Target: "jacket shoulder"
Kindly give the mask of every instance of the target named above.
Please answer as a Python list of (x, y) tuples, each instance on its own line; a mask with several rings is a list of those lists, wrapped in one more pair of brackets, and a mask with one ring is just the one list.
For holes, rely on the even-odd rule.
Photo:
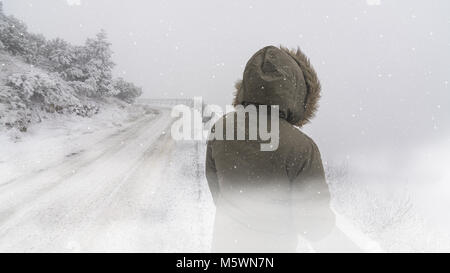
[(313, 149), (314, 150), (318, 150), (317, 144), (315, 143), (313, 139), (296, 127), (284, 120), (280, 122), (280, 142), (289, 146), (292, 150), (296, 151), (308, 149), (307, 150)]

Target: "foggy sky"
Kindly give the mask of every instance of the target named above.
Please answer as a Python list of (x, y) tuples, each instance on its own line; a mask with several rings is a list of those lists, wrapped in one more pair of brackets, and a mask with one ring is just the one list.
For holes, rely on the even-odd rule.
[(300, 46), (310, 58), (318, 73), (324, 90), (317, 118), (305, 129), (319, 145), (326, 158), (339, 158), (377, 153), (385, 164), (401, 164), (415, 148), (449, 137), (450, 117), (450, 2), (445, 0), (437, 1), (381, 1), (379, 5), (368, 5), (376, 0), (330, 1), (204, 1), (81, 0), (81, 5), (69, 5), (66, 0), (4, 0), (4, 11), (26, 22), (30, 31), (41, 33), (48, 38), (60, 37), (78, 45), (103, 28), (107, 31), (114, 52), (115, 74), (143, 87), (145, 97), (163, 98), (203, 96), (207, 102), (223, 105), (231, 102), (234, 82), (241, 77), (246, 62), (253, 53), (267, 45)]

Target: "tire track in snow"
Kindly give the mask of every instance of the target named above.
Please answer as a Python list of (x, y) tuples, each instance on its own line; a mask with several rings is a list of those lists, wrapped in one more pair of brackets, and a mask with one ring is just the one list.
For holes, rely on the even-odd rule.
[[(95, 156), (86, 156), (92, 160), (82, 161), (83, 156), (68, 159), (66, 163), (59, 165), (57, 169), (48, 169), (39, 176), (21, 183), (14, 183), (2, 189), (0, 196), (2, 203), (0, 233), (0, 249), (9, 248), (25, 251), (38, 248), (42, 250), (48, 249), (61, 249), (61, 244), (57, 245), (57, 237), (61, 238), (68, 235), (72, 229), (71, 225), (79, 228), (83, 220), (83, 216), (88, 215), (85, 209), (94, 208), (101, 201), (101, 197), (108, 185), (116, 183), (117, 177), (126, 172), (133, 163), (138, 162), (143, 150), (147, 150), (159, 136), (160, 128), (165, 128), (171, 119), (168, 111), (164, 110), (160, 116), (150, 122), (146, 119), (112, 140), (108, 140), (100, 149), (102, 153), (94, 152)], [(33, 241), (41, 241), (40, 237), (42, 233), (49, 237), (43, 245)], [(73, 168), (78, 168), (76, 172), (72, 172)], [(59, 170), (63, 166), (63, 171)]]

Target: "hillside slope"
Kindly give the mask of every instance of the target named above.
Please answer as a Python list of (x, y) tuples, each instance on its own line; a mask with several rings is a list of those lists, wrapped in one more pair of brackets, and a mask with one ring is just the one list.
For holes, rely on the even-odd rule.
[(101, 31), (93, 38), (88, 38), (84, 45), (73, 45), (59, 38), (48, 40), (42, 35), (28, 32), (27, 27), (24, 23), (12, 16), (7, 16), (0, 10), (0, 131), (14, 129), (25, 133), (29, 126), (42, 121), (58, 114), (73, 114), (85, 117), (89, 117), (99, 112), (99, 104), (114, 101), (109, 99), (113, 97), (128, 103), (133, 103), (135, 98), (141, 95), (142, 89), (121, 78), (114, 78), (111, 71), (115, 65), (112, 59), (112, 52), (105, 31)]

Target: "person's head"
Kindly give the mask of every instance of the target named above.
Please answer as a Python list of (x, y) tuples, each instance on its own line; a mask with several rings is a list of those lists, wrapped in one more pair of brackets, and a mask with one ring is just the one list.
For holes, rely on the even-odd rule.
[(266, 46), (254, 54), (247, 63), (243, 75), (243, 80), (236, 83), (236, 92), (233, 105), (244, 104), (273, 105), (279, 105), (280, 113), (282, 117), (292, 124), (299, 126), (306, 124), (315, 114), (320, 96), (320, 83), (315, 72), (308, 59), (299, 49), (295, 50), (289, 50), (283, 47)]

